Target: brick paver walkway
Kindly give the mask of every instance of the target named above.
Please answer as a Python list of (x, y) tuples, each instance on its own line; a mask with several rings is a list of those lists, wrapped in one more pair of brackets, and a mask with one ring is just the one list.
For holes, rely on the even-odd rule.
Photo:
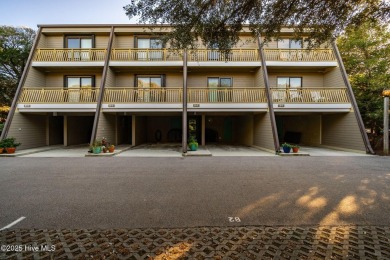
[[(390, 227), (380, 226), (309, 226), (297, 227), (283, 226), (279, 227), (257, 226), (245, 226), (243, 227), (210, 227), (163, 229), (150, 228), (146, 229), (76, 230), (8, 230), (0, 232), (0, 243), (2, 247), (0, 251), (0, 259), (162, 259), (390, 259)], [(3, 252), (9, 250), (16, 245), (10, 252)], [(53, 252), (47, 251), (56, 248)], [(33, 252), (36, 248), (39, 252)]]

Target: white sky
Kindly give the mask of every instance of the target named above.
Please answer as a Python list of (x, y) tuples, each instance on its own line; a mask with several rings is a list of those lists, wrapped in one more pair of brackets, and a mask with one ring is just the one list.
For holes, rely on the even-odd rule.
[(130, 20), (125, 14), (123, 7), (131, 2), (131, 0), (0, 0), (0, 25), (21, 26), (25, 26), (36, 29), (38, 24), (125, 24), (136, 23), (136, 20)]

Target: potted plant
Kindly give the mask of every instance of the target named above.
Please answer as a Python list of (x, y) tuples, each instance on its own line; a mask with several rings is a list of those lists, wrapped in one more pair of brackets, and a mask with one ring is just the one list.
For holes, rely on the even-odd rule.
[(17, 143), (15, 138), (13, 137), (9, 137), (11, 138), (6, 138), (1, 141), (2, 144), (0, 145), (5, 149), (7, 153), (11, 154), (15, 153), (17, 147), (21, 145), (21, 143)]
[(4, 146), (3, 141), (0, 141), (0, 154), (3, 153), (4, 149)]
[(282, 146), (283, 152), (286, 153), (290, 153), (291, 149), (291, 145), (287, 143), (283, 143)]
[(195, 137), (194, 136), (190, 136), (189, 141), (189, 147), (191, 151), (196, 151), (198, 148), (198, 143)]
[(115, 149), (115, 146), (114, 145), (110, 145), (108, 148), (109, 153), (113, 153)]
[(101, 153), (102, 145), (101, 141), (95, 140), (92, 145), (91, 147), (92, 151), (94, 154), (98, 154)]
[(301, 148), (297, 145), (292, 145), (293, 154), (294, 153), (298, 153), (299, 152), (299, 148)]

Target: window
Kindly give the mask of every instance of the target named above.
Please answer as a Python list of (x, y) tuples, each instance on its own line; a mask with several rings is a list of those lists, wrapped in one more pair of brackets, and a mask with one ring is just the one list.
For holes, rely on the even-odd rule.
[(280, 88), (292, 88), (296, 89), (297, 88), (301, 88), (302, 86), (302, 77), (278, 77), (277, 80), (277, 87)]
[(95, 87), (95, 80), (94, 76), (65, 76), (65, 86), (68, 90), (68, 99), (67, 101), (71, 103), (77, 103), (81, 101), (95, 102), (96, 98), (91, 95), (94, 95), (94, 93), (87, 90)]
[(301, 49), (302, 47), (302, 40), (298, 40), (287, 38), (283, 39), (279, 39), (278, 42), (278, 48), (285, 49)]
[(65, 39), (65, 48), (71, 49), (73, 50), (69, 50), (67, 55), (69, 60), (76, 61), (81, 61), (90, 60), (90, 51), (76, 50), (73, 49), (89, 49), (94, 48), (94, 41), (93, 36), (66, 36)]
[(162, 101), (162, 99), (164, 99), (163, 93), (165, 93), (160, 90), (165, 87), (164, 76), (164, 75), (137, 75), (136, 78), (136, 85), (138, 89), (139, 87), (138, 94), (138, 101), (145, 102), (155, 102)]
[(222, 102), (231, 101), (232, 99), (232, 92), (230, 91), (219, 91), (218, 89), (224, 88), (223, 89), (231, 88), (233, 83), (232, 78), (208, 77), (209, 98), (209, 102)]
[(156, 38), (136, 38), (136, 47), (139, 49), (146, 49), (144, 50), (138, 50), (137, 56), (139, 61), (140, 60), (162, 60), (163, 58), (163, 53), (161, 49), (163, 49), (163, 45), (160, 39)]
[(277, 80), (277, 87), (279, 90), (274, 91), (273, 94), (273, 98), (275, 102), (282, 100), (286, 100), (296, 101), (300, 99), (301, 97), (300, 90), (302, 87), (302, 77), (278, 77)]

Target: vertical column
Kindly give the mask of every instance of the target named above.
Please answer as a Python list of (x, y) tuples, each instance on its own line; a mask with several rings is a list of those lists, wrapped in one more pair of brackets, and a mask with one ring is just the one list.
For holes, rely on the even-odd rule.
[(183, 106), (182, 125), (182, 153), (185, 154), (187, 153), (187, 104), (187, 49), (184, 49), (183, 56)]
[(136, 116), (134, 115), (132, 115), (132, 146), (135, 146), (136, 144)]
[(90, 144), (92, 144), (96, 138), (97, 131), (101, 110), (102, 104), (104, 96), (105, 82), (106, 82), (107, 74), (109, 67), (109, 62), (111, 54), (112, 49), (112, 45), (114, 34), (114, 28), (112, 25), (111, 29), (109, 41), (106, 55), (104, 65), (101, 82), (100, 84), (99, 93), (94, 120), (93, 127), (91, 135)]
[(261, 68), (263, 72), (263, 76), (265, 85), (265, 90), (267, 98), (269, 112), (270, 118), (273, 137), (274, 141), (274, 145), (276, 153), (280, 152), (280, 147), (278, 134), (277, 129), (275, 116), (273, 106), (273, 102), (270, 88), (269, 83), (268, 74), (264, 52), (261, 38), (259, 36), (258, 39), (258, 43), (259, 53), (261, 61)]
[(206, 120), (206, 115), (202, 114), (201, 130), (201, 145), (204, 146), (205, 146), (205, 136)]
[(116, 112), (115, 115), (115, 145), (118, 145), (118, 116)]
[(49, 117), (50, 116), (46, 115), (46, 145), (49, 146), (50, 144), (50, 130), (49, 121)]
[(384, 148), (383, 150), (385, 155), (388, 155), (389, 153), (389, 102), (390, 90), (385, 90), (384, 92), (383, 90), (384, 102), (384, 123), (383, 140)]
[(64, 146), (68, 146), (68, 116), (66, 115), (65, 114), (63, 118), (64, 122), (63, 124), (64, 128), (64, 132), (63, 130), (64, 138), (63, 136), (64, 140)]

